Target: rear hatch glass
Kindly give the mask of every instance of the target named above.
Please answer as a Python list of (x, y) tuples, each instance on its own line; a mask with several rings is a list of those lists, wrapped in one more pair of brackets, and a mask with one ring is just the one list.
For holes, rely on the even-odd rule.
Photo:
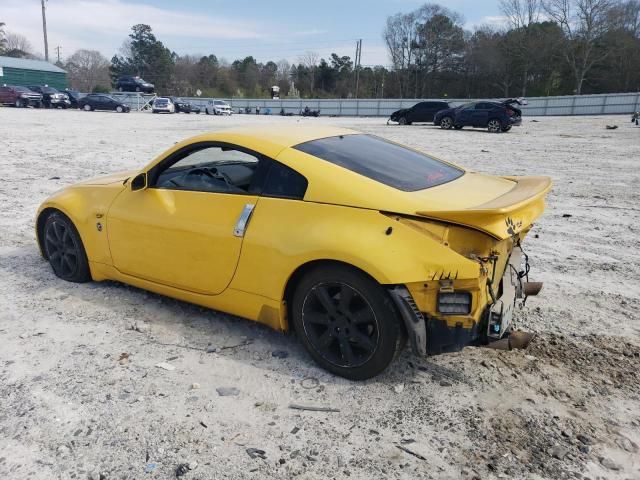
[(465, 174), (463, 170), (427, 155), (388, 141), (372, 135), (358, 134), (331, 137), (314, 140), (297, 145), (293, 148), (340, 166), (381, 183), (403, 191), (417, 191), (443, 184), (456, 179)]

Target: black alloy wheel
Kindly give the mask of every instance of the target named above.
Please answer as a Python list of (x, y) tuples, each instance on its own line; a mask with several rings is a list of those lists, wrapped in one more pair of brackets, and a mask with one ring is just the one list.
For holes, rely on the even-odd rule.
[(453, 119), (449, 116), (444, 116), (440, 121), (440, 127), (443, 129), (450, 129), (454, 126)]
[(314, 349), (328, 361), (337, 366), (350, 368), (360, 366), (368, 361), (375, 351), (378, 342), (379, 330), (375, 313), (371, 306), (361, 294), (349, 285), (342, 283), (325, 283), (316, 285), (308, 293), (303, 304), (302, 321), (307, 338)]
[(399, 315), (388, 292), (372, 278), (360, 271), (341, 265), (322, 265), (308, 272), (300, 281), (294, 295), (291, 309), (294, 328), (308, 352), (321, 367), (335, 374), (354, 380), (363, 380), (381, 373), (392, 361), (404, 345), (406, 339)]
[(88, 262), (85, 251), (79, 236), (74, 226), (66, 217), (59, 213), (54, 213), (48, 217), (44, 227), (43, 244), (43, 248), (55, 274), (59, 277), (65, 280), (75, 282), (82, 282), (90, 280), (90, 274), (88, 266)]
[(400, 117), (398, 121), (399, 125), (407, 125), (408, 123), (407, 118), (403, 116), (401, 117)]

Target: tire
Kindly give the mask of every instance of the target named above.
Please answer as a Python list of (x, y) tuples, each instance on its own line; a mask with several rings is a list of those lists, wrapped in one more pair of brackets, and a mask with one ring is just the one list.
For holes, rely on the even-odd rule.
[(399, 118), (398, 123), (400, 125), (408, 125), (409, 123), (406, 118), (405, 116)]
[(91, 281), (91, 276), (84, 246), (74, 225), (66, 216), (59, 212), (50, 214), (44, 225), (42, 242), (45, 254), (56, 276), (67, 281), (79, 283)]
[(506, 132), (510, 131), (512, 127), (511, 125), (508, 125), (501, 128), (502, 132)]
[(493, 118), (495, 119), (490, 119), (487, 124), (487, 128), (490, 133), (500, 133), (502, 129), (502, 125), (500, 121), (500, 120)]
[(444, 116), (440, 121), (440, 126), (442, 129), (446, 129), (448, 130), (452, 128), (454, 126), (452, 117), (448, 116)]
[(117, 106), (116, 108), (116, 112), (119, 113), (123, 113), (123, 108), (121, 106)]
[(92, 110), (92, 108), (89, 104), (86, 104), (83, 106), (83, 110), (88, 112)]
[(118, 91), (121, 92), (125, 91), (124, 90), (123, 87), (119, 86), (121, 87), (118, 87)]
[(399, 316), (389, 295), (381, 285), (362, 272), (340, 265), (319, 266), (310, 271), (301, 279), (294, 293), (292, 305), (292, 317), (294, 328), (306, 349), (318, 365), (335, 374), (351, 380), (363, 380), (374, 377), (386, 369), (403, 346), (404, 334)]
[(142, 91), (141, 90), (140, 87), (136, 87), (135, 91), (138, 92)]
[(18, 98), (15, 102), (15, 106), (16, 108), (20, 108), (24, 107), (24, 105), (22, 101), (22, 99)]

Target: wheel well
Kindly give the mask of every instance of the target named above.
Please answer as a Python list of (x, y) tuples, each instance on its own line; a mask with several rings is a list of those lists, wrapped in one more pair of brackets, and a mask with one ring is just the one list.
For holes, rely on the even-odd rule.
[[(297, 286), (303, 277), (312, 270), (321, 266), (334, 265), (345, 267), (358, 271), (366, 275), (376, 282), (378, 281), (365, 271), (351, 264), (335, 260), (323, 259), (311, 261), (300, 266), (296, 269), (290, 277), (285, 288), (283, 300), (286, 302), (286, 311), (287, 319), (291, 319), (291, 310), (293, 297)], [(290, 332), (294, 330), (293, 322), (287, 321)], [(405, 329), (403, 322), (401, 322), (402, 329)], [(387, 286), (383, 284), (382, 286), (386, 288)]]
[(43, 257), (48, 260), (46, 252), (43, 241), (44, 239), (44, 228), (47, 220), (53, 213), (57, 213), (63, 216), (67, 219), (73, 224), (73, 222), (63, 212), (55, 208), (50, 207), (43, 210), (39, 215), (37, 219), (36, 224), (37, 239), (40, 250)]

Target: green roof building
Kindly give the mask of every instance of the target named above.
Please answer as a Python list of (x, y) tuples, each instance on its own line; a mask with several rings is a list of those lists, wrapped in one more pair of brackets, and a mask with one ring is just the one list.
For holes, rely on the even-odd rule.
[(23, 86), (34, 85), (47, 85), (59, 89), (63, 89), (67, 87), (67, 76), (66, 71), (46, 61), (8, 57), (0, 56), (0, 85), (19, 85)]

